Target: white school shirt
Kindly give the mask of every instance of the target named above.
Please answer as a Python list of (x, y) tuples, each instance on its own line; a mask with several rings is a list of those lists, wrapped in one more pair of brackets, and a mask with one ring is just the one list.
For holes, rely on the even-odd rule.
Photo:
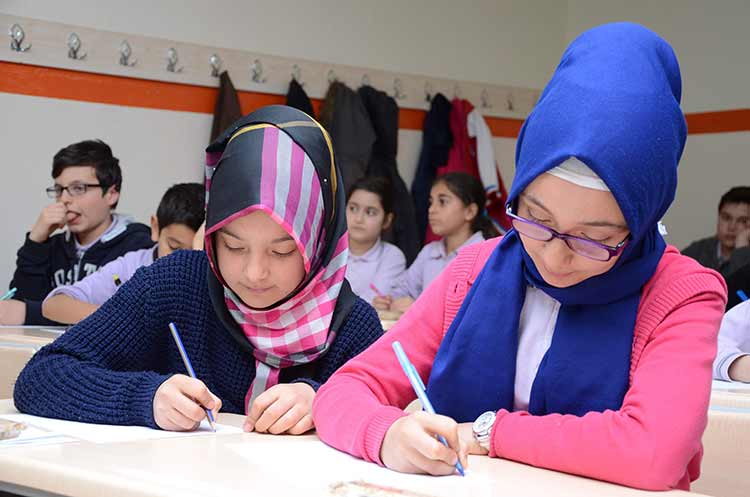
[(744, 355), (750, 355), (750, 301), (746, 301), (737, 305), (728, 311), (722, 320), (718, 337), (718, 347), (717, 356), (713, 365), (713, 374), (714, 378), (731, 382), (728, 371), (730, 366), (735, 360)]
[(539, 289), (528, 285), (526, 295), (519, 319), (519, 336), (516, 363), (516, 373), (514, 387), (514, 411), (528, 411), (531, 390), (541, 362), (550, 346), (557, 320), (560, 307), (560, 303)]

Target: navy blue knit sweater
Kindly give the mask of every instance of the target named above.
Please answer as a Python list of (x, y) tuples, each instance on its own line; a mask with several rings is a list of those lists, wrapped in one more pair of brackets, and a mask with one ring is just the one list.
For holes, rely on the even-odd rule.
[[(204, 253), (196, 251), (179, 251), (137, 272), (117, 293), (96, 312), (34, 355), (17, 379), (14, 392), (15, 405), (19, 411), (35, 415), (93, 423), (156, 426), (153, 416), (152, 401), (157, 388), (174, 373), (187, 374), (167, 326), (170, 321), (176, 322), (196, 374), (223, 403), (222, 411), (243, 414), (245, 396), (255, 376), (255, 361), (222, 324), (214, 311), (207, 288), (208, 263)], [(280, 378), (281, 382), (305, 381), (316, 389), (347, 361), (361, 352), (381, 336), (382, 330), (377, 313), (358, 297), (327, 353), (311, 364), (283, 369)]]

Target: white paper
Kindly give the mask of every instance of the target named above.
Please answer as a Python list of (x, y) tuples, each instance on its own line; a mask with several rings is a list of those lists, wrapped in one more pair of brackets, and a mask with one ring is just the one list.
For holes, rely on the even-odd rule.
[(228, 425), (216, 424), (216, 434), (211, 430), (207, 420), (202, 421), (200, 426), (197, 430), (189, 432), (174, 432), (154, 429), (138, 426), (128, 426), (108, 425), (84, 423), (47, 418), (23, 414), (3, 414), (2, 418), (17, 422), (26, 423), (30, 428), (34, 427), (82, 440), (97, 443), (105, 443), (122, 442), (155, 439), (184, 437), (243, 433), (240, 428)]

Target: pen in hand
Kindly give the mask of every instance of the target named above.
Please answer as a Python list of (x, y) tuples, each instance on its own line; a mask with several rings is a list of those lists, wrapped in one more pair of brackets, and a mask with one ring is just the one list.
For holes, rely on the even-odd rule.
[[(393, 341), (392, 346), (401, 366), (423, 407), (429, 414), (436, 414), (436, 413), (426, 393), (426, 388), (415, 368), (408, 358), (399, 341)], [(458, 472), (461, 476), (465, 476), (464, 468), (458, 459), (455, 466)], [(443, 435), (437, 435), (438, 440), (447, 447), (451, 448)]]
[[(183, 344), (176, 326), (173, 322), (170, 322), (168, 326), (174, 339), (186, 369), (192, 378), (197, 379), (197, 377), (195, 373)], [(216, 432), (214, 417), (212, 412), (210, 409), (204, 408), (210, 426), (212, 431)]]

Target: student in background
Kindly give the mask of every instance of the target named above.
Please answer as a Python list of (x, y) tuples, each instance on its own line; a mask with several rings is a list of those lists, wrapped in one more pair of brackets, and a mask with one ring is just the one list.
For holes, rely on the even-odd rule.
[(44, 317), (53, 321), (68, 324), (76, 323), (91, 314), (117, 291), (119, 285), (130, 279), (138, 268), (152, 264), (157, 258), (165, 257), (177, 249), (192, 249), (196, 233), (204, 219), (205, 198), (203, 185), (196, 183), (183, 183), (174, 185), (167, 190), (161, 200), (155, 216), (151, 215), (151, 238), (157, 244), (153, 247), (130, 252), (105, 265), (95, 273), (72, 285), (59, 286), (50, 292), (42, 306)]
[[(60, 150), (53, 158), (52, 174), (55, 184), (46, 191), (55, 202), (45, 207), (27, 235), (24, 245), (18, 251), (17, 266), (10, 286), (18, 289), (14, 300), (0, 302), (0, 324), (42, 324), (46, 322), (41, 313), (41, 302), (53, 288), (74, 283), (95, 272), (102, 266), (131, 251), (153, 246), (148, 226), (132, 222), (130, 218), (113, 213), (119, 201), (122, 181), (121, 169), (109, 146), (100, 140), (89, 140), (70, 145)], [(52, 236), (56, 230), (66, 228), (64, 232)]]
[[(338, 371), (318, 393), (312, 410), (318, 436), (333, 447), (404, 473), (453, 474), (457, 459), (466, 464), (466, 453), (483, 454), (643, 489), (687, 489), (699, 475), (717, 336), (727, 293), (721, 276), (666, 245), (657, 225), (675, 197), (678, 165), (688, 132), (680, 107), (681, 75), (672, 47), (652, 31), (631, 23), (612, 23), (592, 29), (575, 38), (521, 130), (516, 149), (516, 173), (507, 206), (514, 228), (503, 237), (466, 247), (384, 337)], [(402, 411), (415, 395), (390, 346), (399, 340), (425, 385), (437, 415)], [(434, 435), (443, 435), (451, 447), (440, 445)]]
[(718, 350), (714, 365), (714, 378), (727, 381), (736, 381), (750, 383), (750, 301), (744, 301), (734, 307), (726, 313), (722, 321), (718, 339)]
[(347, 199), (347, 220), (350, 253), (346, 276), (356, 294), (370, 304), (376, 296), (389, 295), (407, 267), (405, 257), (399, 248), (392, 244), (381, 240), (381, 233), (391, 227), (394, 219), (392, 188), (387, 179), (382, 177), (364, 177), (353, 184)]
[[(21, 373), (14, 387), (15, 406), (22, 412), (83, 422), (146, 426), (168, 430), (191, 430), (205, 417), (203, 408), (248, 414), (243, 428), (248, 431), (300, 434), (313, 428), (310, 410), (316, 390), (340, 366), (366, 348), (383, 333), (377, 314), (368, 304), (354, 295), (346, 281), (347, 239), (344, 192), (328, 135), (318, 123), (302, 112), (282, 105), (259, 109), (234, 124), (208, 148), (205, 251), (178, 251), (140, 270), (89, 318), (85, 319), (36, 354)], [(199, 380), (188, 377), (167, 325), (174, 321)]]
[(428, 219), (432, 231), (443, 238), (429, 243), (422, 249), (413, 263), (403, 275), (391, 294), (373, 299), (373, 304), (376, 309), (403, 312), (410, 307), (413, 302), (455, 257), (461, 248), (497, 236), (498, 233), (484, 211), (485, 197), (483, 186), (479, 180), (466, 173), (449, 173), (436, 179), (430, 191)]
[(731, 189), (722, 196), (719, 202), (716, 235), (693, 242), (681, 252), (693, 258), (706, 267), (717, 270), (727, 279), (739, 269), (750, 264), (750, 186), (739, 186)]

